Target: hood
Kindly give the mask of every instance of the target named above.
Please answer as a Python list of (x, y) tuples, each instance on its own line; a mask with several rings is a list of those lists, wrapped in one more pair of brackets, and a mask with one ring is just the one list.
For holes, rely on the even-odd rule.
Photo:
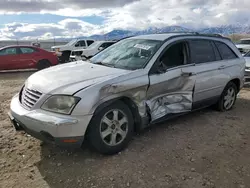
[(62, 45), (58, 46), (53, 46), (50, 48), (54, 49), (66, 47), (68, 45)]
[(45, 94), (66, 94), (71, 95), (80, 90), (88, 87), (122, 75), (132, 71), (126, 70), (113, 68), (100, 65), (97, 65), (82, 61), (74, 62), (53, 67), (35, 73), (28, 78), (25, 85), (29, 88), (37, 90)]
[(236, 47), (238, 48), (242, 48), (245, 49), (243, 48), (250, 49), (250, 44), (237, 44)]
[(246, 67), (250, 67), (250, 57), (245, 57), (246, 63)]

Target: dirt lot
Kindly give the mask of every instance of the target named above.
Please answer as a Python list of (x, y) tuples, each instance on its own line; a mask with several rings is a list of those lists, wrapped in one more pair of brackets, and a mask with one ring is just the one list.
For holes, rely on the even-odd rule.
[(0, 74), (0, 188), (9, 188), (13, 187), (20, 188), (41, 188), (45, 187), (58, 188), (98, 187), (103, 188), (129, 187), (158, 188), (162, 187), (181, 188), (219, 187), (232, 188), (246, 188), (250, 186), (250, 89), (245, 89), (240, 92), (236, 106), (232, 111), (223, 113), (217, 112), (211, 109), (207, 109), (178, 118), (153, 127), (134, 137), (134, 139), (126, 150), (114, 156), (104, 156), (91, 152), (87, 149), (81, 150), (68, 150), (56, 148), (45, 144), (23, 133), (15, 133), (8, 119), (7, 114), (11, 97), (19, 90), (21, 85), (31, 72)]

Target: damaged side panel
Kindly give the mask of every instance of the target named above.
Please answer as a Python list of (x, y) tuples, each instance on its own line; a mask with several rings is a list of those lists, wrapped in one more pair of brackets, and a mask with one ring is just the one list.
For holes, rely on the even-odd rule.
[(169, 114), (175, 114), (179, 113), (188, 112), (192, 110), (193, 97), (193, 93), (195, 82), (195, 76), (184, 76), (184, 75), (181, 69), (175, 69), (163, 74), (150, 76), (150, 86), (148, 91), (147, 100), (146, 102), (150, 110), (151, 118), (152, 121), (156, 120)]
[(168, 114), (173, 114), (178, 113), (187, 112), (192, 110), (192, 92), (184, 92), (182, 93), (170, 93), (167, 95), (159, 96), (153, 99), (147, 101), (147, 104), (150, 110), (151, 117), (152, 121), (156, 120)]
[[(149, 84), (149, 80), (147, 75), (143, 75), (136, 78), (131, 79), (105, 86), (99, 91), (101, 100), (100, 99), (99, 103), (104, 103), (105, 101), (109, 101), (113, 99), (116, 99), (120, 97), (126, 97), (132, 100), (137, 107), (138, 109), (139, 114), (142, 118), (147, 116), (146, 103), (146, 97), (147, 89)], [(98, 103), (97, 106), (99, 105)]]

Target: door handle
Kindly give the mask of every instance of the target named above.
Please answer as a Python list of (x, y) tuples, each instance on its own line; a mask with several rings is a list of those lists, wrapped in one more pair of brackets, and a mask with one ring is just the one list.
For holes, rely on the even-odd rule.
[(227, 66), (223, 65), (218, 68), (219, 70), (227, 68), (225, 67)]
[(192, 72), (182, 72), (181, 76), (185, 77), (189, 77), (197, 74), (194, 73)]

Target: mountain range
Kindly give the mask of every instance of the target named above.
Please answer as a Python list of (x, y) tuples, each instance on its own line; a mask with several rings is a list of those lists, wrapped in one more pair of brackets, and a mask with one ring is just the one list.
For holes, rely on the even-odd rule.
[(114, 40), (126, 37), (139, 35), (152, 34), (160, 33), (179, 32), (196, 32), (206, 34), (220, 34), (226, 36), (233, 34), (250, 34), (250, 25), (221, 25), (223, 26), (205, 28), (199, 29), (191, 29), (180, 26), (170, 26), (159, 28), (155, 27), (151, 27), (145, 30), (138, 31), (122, 30), (117, 29), (103, 35), (94, 35), (87, 37), (78, 37), (81, 38), (91, 38), (97, 40)]

